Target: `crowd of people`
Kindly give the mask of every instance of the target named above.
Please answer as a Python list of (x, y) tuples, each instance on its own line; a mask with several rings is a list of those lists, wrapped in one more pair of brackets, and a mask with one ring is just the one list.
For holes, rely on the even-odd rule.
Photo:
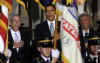
[[(36, 26), (36, 28), (34, 32), (34, 41), (33, 41), (31, 46), (30, 44), (30, 40), (27, 40), (27, 36), (25, 36), (25, 31), (22, 31), (24, 30), (20, 28), (21, 26), (21, 21), (19, 16), (18, 15), (14, 15), (11, 20), (11, 27), (8, 31), (8, 48), (11, 52), (11, 54), (10, 58), (4, 58), (2, 59), (6, 59), (4, 60), (9, 59), (9, 63), (61, 63), (61, 52), (62, 52), (60, 36), (60, 27), (61, 21), (58, 21), (57, 29), (56, 40), (57, 44), (55, 45), (57, 45), (56, 49), (53, 49), (54, 43), (54, 37), (55, 33), (54, 35), (56, 24), (56, 7), (53, 5), (50, 4), (45, 7), (45, 12), (46, 20)], [(84, 13), (79, 16), (79, 36), (81, 48), (81, 52), (80, 50), (83, 59), (83, 63), (99, 63), (99, 55), (100, 39), (97, 35), (94, 29), (95, 27), (93, 25), (91, 17), (86, 13)], [(0, 58), (4, 55), (0, 54)]]

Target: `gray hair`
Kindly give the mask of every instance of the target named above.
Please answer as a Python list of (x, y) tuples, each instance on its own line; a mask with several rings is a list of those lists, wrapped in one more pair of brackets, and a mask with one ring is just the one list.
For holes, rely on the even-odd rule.
[(85, 16), (89, 17), (90, 20), (92, 20), (91, 16), (87, 13), (82, 13), (79, 17), (79, 21), (81, 21), (81, 18)]
[(94, 24), (93, 24), (91, 16), (87, 13), (82, 13), (79, 17), (79, 23), (81, 26), (81, 21), (82, 17), (87, 16), (90, 20), (90, 27), (93, 27)]

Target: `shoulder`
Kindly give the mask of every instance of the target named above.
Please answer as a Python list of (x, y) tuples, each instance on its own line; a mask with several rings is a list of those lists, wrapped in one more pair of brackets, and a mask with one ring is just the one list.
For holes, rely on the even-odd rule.
[(44, 21), (39, 24), (36, 26), (41, 26), (48, 23), (46, 22), (48, 21)]
[(36, 29), (38, 29), (46, 26), (47, 25), (47, 21), (43, 21), (45, 22), (42, 22), (36, 26)]

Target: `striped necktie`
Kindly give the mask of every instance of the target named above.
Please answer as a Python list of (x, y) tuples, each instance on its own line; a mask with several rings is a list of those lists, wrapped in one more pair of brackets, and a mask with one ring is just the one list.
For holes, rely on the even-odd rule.
[(50, 28), (51, 36), (54, 36), (54, 28), (53, 23), (50, 23)]

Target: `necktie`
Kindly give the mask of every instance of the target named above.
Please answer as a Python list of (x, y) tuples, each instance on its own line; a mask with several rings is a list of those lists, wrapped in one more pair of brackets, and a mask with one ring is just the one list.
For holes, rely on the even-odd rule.
[(51, 36), (54, 36), (54, 27), (52, 22), (50, 25), (50, 28)]
[[(16, 32), (15, 34), (15, 42), (18, 42), (19, 37), (18, 36)], [(17, 48), (17, 53), (19, 50), (19, 48)]]
[(15, 42), (19, 41), (18, 40), (18, 36), (16, 32), (15, 34)]

